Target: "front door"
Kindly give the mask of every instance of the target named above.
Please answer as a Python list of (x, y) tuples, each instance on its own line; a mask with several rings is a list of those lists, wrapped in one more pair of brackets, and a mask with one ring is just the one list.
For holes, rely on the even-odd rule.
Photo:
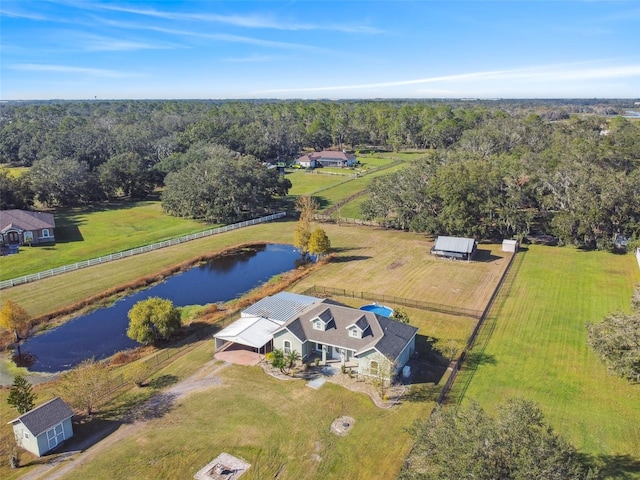
[(7, 233), (7, 240), (9, 244), (19, 244), (20, 242), (20, 238), (18, 233), (14, 231), (11, 231)]

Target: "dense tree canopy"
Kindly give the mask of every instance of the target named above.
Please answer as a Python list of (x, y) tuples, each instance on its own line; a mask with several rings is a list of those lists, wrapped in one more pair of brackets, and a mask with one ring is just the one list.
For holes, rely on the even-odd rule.
[(634, 239), (640, 238), (640, 161), (640, 143), (626, 136), (630, 130), (640, 139), (640, 123), (632, 123), (624, 119), (616, 119), (616, 128), (625, 130), (625, 140), (617, 142), (608, 137), (615, 135), (593, 119), (574, 119), (562, 125), (541, 125), (540, 119), (529, 117), (523, 119), (490, 119), (476, 130), (466, 130), (458, 145), (444, 151), (433, 151), (410, 167), (385, 177), (380, 177), (370, 185), (368, 198), (361, 206), (365, 219), (374, 219), (393, 227), (435, 234), (458, 235), (479, 238), (522, 238), (534, 229), (540, 232), (555, 235), (561, 243), (601, 249), (611, 248), (617, 235), (621, 234)]
[(269, 213), (276, 207), (276, 198), (285, 196), (291, 186), (291, 182), (278, 173), (275, 169), (268, 169), (254, 158), (246, 156), (231, 159), (233, 153), (229, 151), (226, 156), (217, 154), (188, 164), (180, 170), (168, 174), (165, 180), (165, 188), (162, 195), (163, 208), (167, 213), (177, 216), (204, 220), (217, 223), (230, 223), (252, 218)]
[(415, 424), (412, 430), (415, 444), (407, 465), (399, 477), (404, 480), (422, 479), (447, 480), (457, 480), (469, 478), (480, 480), (510, 480), (551, 479), (564, 480), (593, 479), (598, 477), (582, 465), (575, 449), (545, 424), (542, 412), (534, 403), (521, 399), (513, 399), (498, 407), (497, 418), (492, 418), (476, 403), (458, 409), (437, 407), (427, 422)]
[[(640, 122), (614, 116), (633, 106), (621, 100), (564, 100), (440, 101), (428, 100), (364, 101), (150, 101), (1, 103), (0, 108), (0, 163), (34, 166), (21, 185), (0, 176), (3, 191), (10, 192), (3, 201), (6, 207), (32, 204), (34, 199), (50, 206), (84, 204), (115, 197), (144, 198), (156, 185), (169, 187), (165, 198), (167, 211), (177, 215), (221, 221), (241, 219), (259, 210), (258, 203), (268, 197), (264, 189), (282, 191), (284, 182), (272, 185), (273, 177), (255, 169), (260, 162), (292, 161), (305, 149), (428, 149), (429, 153), (411, 168), (377, 179), (363, 205), (364, 215), (393, 227), (422, 232), (496, 238), (525, 236), (532, 231), (554, 235), (562, 242), (592, 248), (609, 248), (618, 233), (638, 241), (640, 232)], [(206, 185), (194, 185), (195, 178), (206, 178)], [(225, 179), (223, 183), (212, 180), (211, 172)], [(227, 194), (233, 201), (221, 205), (220, 199)], [(248, 176), (257, 183), (247, 187)]]

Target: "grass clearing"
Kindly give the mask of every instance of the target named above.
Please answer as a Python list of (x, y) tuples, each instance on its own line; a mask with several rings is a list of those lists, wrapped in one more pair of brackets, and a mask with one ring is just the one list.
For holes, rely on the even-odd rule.
[[(409, 438), (404, 429), (410, 425), (413, 417), (426, 415), (433, 405), (429, 403), (408, 403), (394, 410), (378, 409), (367, 397), (328, 383), (318, 390), (309, 389), (303, 380), (281, 381), (266, 375), (260, 367), (245, 367), (231, 366), (220, 372), (223, 385), (189, 395), (162, 417), (150, 421), (143, 430), (109, 448), (87, 464), (78, 468), (65, 478), (123, 479), (128, 478), (159, 478), (174, 479), (191, 478), (199, 469), (222, 451), (244, 458), (253, 465), (242, 478), (253, 479), (275, 478), (284, 479), (313, 478), (334, 478), (337, 474), (357, 478), (393, 478), (397, 474), (410, 445)], [(329, 431), (330, 423), (341, 415), (349, 415), (357, 421), (348, 437), (337, 437)]]
[(47, 246), (21, 247), (19, 254), (0, 257), (0, 279), (5, 280), (101, 256), (169, 239), (215, 227), (201, 222), (169, 216), (163, 212), (159, 201), (134, 202), (106, 204), (99, 207), (68, 210), (55, 214), (56, 227), (55, 232), (56, 244)]
[[(618, 476), (629, 471), (616, 471), (616, 464), (621, 468), (635, 458), (635, 472), (640, 475), (640, 385), (633, 385), (608, 373), (593, 351), (587, 347), (585, 322), (596, 322), (617, 309), (628, 311), (634, 285), (640, 280), (637, 263), (631, 255), (614, 255), (603, 252), (587, 252), (567, 247), (559, 248), (532, 245), (516, 258), (517, 275), (492, 310), (474, 352), (479, 355), (480, 361), (475, 369), (464, 369), (451, 396), (464, 394), (464, 401), (475, 400), (490, 410), (507, 398), (515, 396), (525, 397), (540, 404), (550, 424), (581, 451), (598, 458), (614, 478), (632, 478)], [(465, 392), (459, 390), (468, 384)]]

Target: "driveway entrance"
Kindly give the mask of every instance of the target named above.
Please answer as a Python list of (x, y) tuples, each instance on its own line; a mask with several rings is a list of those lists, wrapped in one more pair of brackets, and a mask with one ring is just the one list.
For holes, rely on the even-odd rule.
[(261, 361), (264, 356), (256, 352), (255, 348), (235, 343), (231, 343), (225, 347), (214, 355), (214, 358), (227, 362), (247, 366), (256, 365)]

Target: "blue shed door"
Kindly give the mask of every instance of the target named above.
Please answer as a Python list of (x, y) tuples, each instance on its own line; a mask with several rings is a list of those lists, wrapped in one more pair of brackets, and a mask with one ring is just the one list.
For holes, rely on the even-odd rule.
[(64, 440), (64, 432), (62, 422), (54, 427), (47, 431), (47, 437), (49, 449), (50, 450), (54, 448), (61, 442)]

